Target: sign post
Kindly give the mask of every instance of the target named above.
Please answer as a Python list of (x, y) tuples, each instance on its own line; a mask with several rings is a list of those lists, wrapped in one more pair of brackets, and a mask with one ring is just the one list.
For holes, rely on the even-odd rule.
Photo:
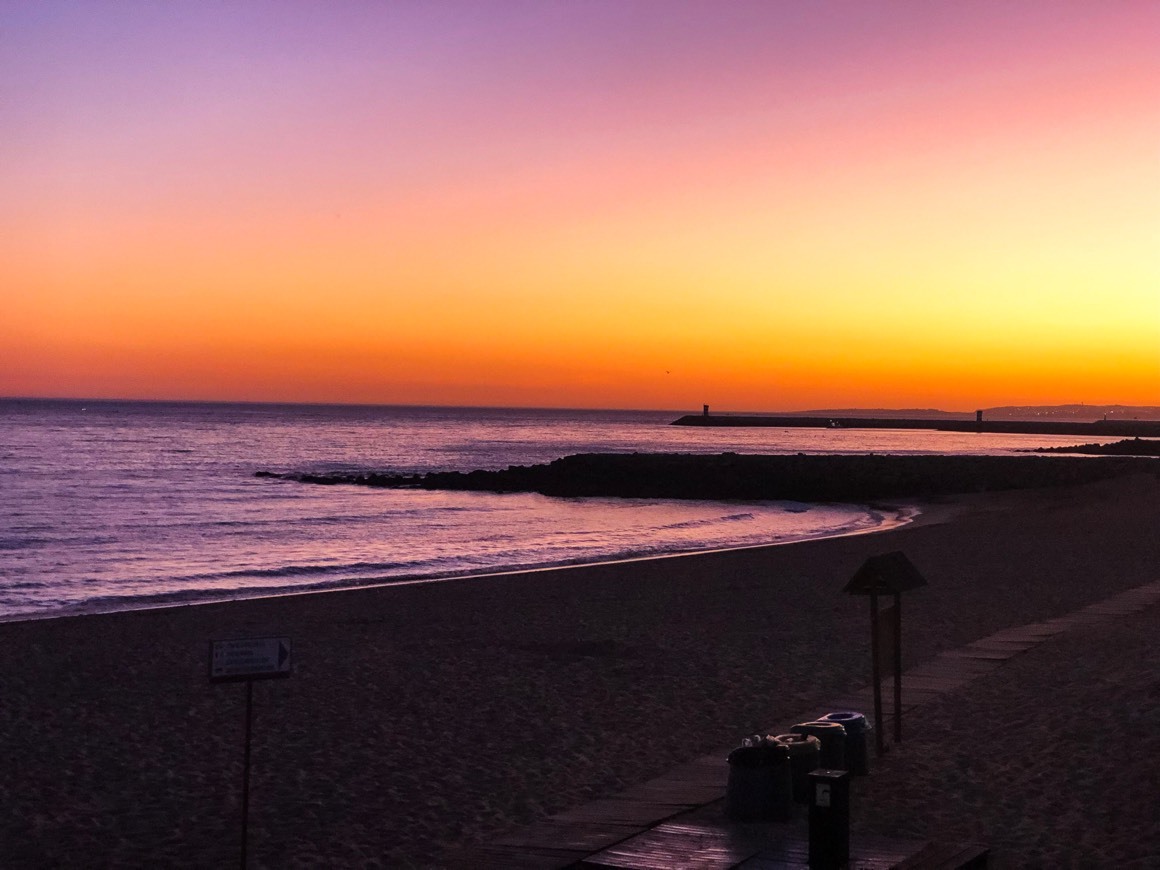
[(288, 637), (271, 637), (267, 638), (248, 638), (214, 641), (210, 642), (209, 678), (211, 682), (246, 682), (246, 705), (244, 737), (240, 867), (244, 870), (247, 866), (249, 792), (254, 680), (289, 677), (291, 672), (291, 643)]

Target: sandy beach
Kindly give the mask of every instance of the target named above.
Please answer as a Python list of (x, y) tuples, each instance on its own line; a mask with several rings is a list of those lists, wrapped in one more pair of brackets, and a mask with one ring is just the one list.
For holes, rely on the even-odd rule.
[[(438, 867), (443, 852), (632, 785), (869, 681), (866, 603), (839, 590), (868, 555), (903, 550), (930, 582), (906, 600), (904, 657), (907, 667), (1002, 628), (1044, 619), (1158, 578), (1160, 481), (1144, 475), (1085, 486), (965, 497), (931, 506), (922, 521), (890, 532), (789, 545), (455, 581), (0, 625), (0, 863), (7, 867), (219, 867), (237, 863), (245, 687), (208, 683), (207, 656), (210, 639), (284, 634), (294, 641), (294, 676), (256, 684), (250, 842), (255, 867)], [(868, 783), (857, 824), (884, 833), (991, 841), (1008, 866), (1144, 866), (1160, 849), (1156, 810), (1138, 798), (1157, 793), (1156, 612), (1122, 621), (1111, 633), (1065, 635), (928, 709), (903, 751), (888, 757)], [(1114, 807), (1129, 779), (1131, 807)]]
[(855, 782), (853, 830), (918, 839), (934, 836), (953, 842), (981, 842), (992, 848), (992, 867), (1087, 868), (1154, 868), (1160, 865), (1160, 683), (1156, 645), (1160, 632), (1160, 607), (1153, 605), (1147, 610), (1097, 626), (1076, 628), (1006, 663), (1002, 668), (907, 716), (910, 737), (875, 763), (872, 776)]

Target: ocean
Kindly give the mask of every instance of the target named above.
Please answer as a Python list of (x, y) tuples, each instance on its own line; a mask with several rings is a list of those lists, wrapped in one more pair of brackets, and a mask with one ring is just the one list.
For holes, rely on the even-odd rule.
[(580, 452), (909, 453), (1010, 453), (1016, 449), (1069, 443), (1074, 439), (886, 430), (720, 429), (669, 426), (682, 412), (236, 404), (0, 399), (0, 620), (119, 610), (381, 583), (423, 582), (497, 572), (784, 542), (885, 529), (905, 521), (913, 511), (885, 512), (867, 506), (591, 498), (560, 499), (537, 495), (385, 490), (254, 478), (257, 470), (285, 472), (471, 470), (533, 464)]

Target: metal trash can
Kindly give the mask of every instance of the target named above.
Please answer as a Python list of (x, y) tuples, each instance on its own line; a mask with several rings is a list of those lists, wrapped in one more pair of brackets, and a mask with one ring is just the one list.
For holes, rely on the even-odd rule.
[(772, 740), (763, 740), (760, 744), (740, 746), (728, 755), (729, 773), (726, 795), (726, 816), (737, 821), (785, 821), (792, 817), (794, 805), (789, 749), (782, 743)]
[(866, 734), (871, 729), (864, 714), (852, 711), (838, 711), (821, 716), (819, 721), (836, 722), (842, 725), (846, 732), (846, 767), (852, 775), (864, 776), (869, 774), (869, 766)]
[(809, 802), (809, 773), (819, 768), (820, 750), (819, 738), (806, 734), (789, 733), (776, 736), (776, 740), (788, 747), (794, 803), (805, 804)]
[(837, 722), (831, 721), (814, 721), (796, 724), (790, 728), (791, 732), (798, 734), (808, 734), (818, 738), (821, 744), (820, 759), (819, 767), (835, 770), (846, 770), (846, 732), (844, 726)]

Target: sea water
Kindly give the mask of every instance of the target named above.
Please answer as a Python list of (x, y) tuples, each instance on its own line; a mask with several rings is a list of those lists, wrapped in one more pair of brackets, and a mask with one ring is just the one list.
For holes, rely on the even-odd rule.
[(662, 412), (172, 403), (51, 400), (0, 400), (0, 619), (126, 609), (377, 583), (460, 577), (492, 572), (791, 541), (888, 528), (906, 516), (865, 506), (595, 498), (554, 498), (536, 495), (373, 489), (254, 478), (255, 471), (372, 471), (405, 473), (439, 470), (493, 469), (544, 462), (578, 452), (915, 453), (1009, 453), (1015, 449), (1070, 442), (1046, 437), (891, 430), (716, 429), (669, 426), (682, 411)]

